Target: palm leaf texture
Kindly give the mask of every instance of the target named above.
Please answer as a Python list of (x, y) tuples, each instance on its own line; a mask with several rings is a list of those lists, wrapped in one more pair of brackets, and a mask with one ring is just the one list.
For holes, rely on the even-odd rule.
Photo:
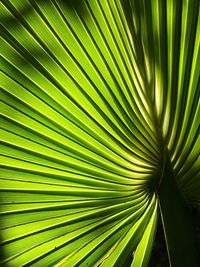
[(27, 266), (89, 266), (118, 267), (131, 265), (135, 267), (147, 266), (154, 238), (160, 206), (172, 266), (178, 267), (171, 245), (175, 239), (180, 247), (174, 231), (174, 240), (170, 241), (170, 226), (180, 223), (178, 227), (183, 231), (179, 208), (172, 213), (173, 207), (180, 200), (192, 208), (200, 209), (200, 159), (199, 155), (200, 139), (200, 107), (199, 103), (200, 83), (200, 4), (198, 0), (167, 1), (151, 0), (132, 1), (124, 0), (88, 0), (82, 1), (46, 0), (3, 0), (0, 5), (1, 27), (1, 38), (0, 119), (1, 135), (0, 139), (1, 231), (2, 264), (12, 267)]

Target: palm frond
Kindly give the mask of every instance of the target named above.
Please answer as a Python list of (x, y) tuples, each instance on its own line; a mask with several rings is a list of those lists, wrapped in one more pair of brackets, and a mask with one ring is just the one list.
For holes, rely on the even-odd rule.
[[(2, 38), (1, 42), (0, 105), (0, 134), (1, 168), (0, 177), (1, 199), (0, 222), (1, 230), (2, 264), (13, 267), (26, 266), (125, 266), (127, 258), (131, 259), (131, 266), (147, 266), (151, 252), (158, 218), (158, 204), (165, 220), (164, 225), (168, 229), (168, 212), (173, 208), (163, 204), (169, 195), (171, 188), (165, 190), (164, 184), (170, 184), (169, 172), (174, 188), (176, 182), (179, 192), (175, 190), (175, 195), (180, 192), (185, 202), (191, 207), (200, 207), (200, 159), (199, 155), (200, 139), (200, 100), (200, 4), (199, 0), (168, 1), (90, 0), (86, 1), (40, 0), (3, 0), (0, 5), (1, 27)], [(169, 249), (172, 267), (176, 260)]]

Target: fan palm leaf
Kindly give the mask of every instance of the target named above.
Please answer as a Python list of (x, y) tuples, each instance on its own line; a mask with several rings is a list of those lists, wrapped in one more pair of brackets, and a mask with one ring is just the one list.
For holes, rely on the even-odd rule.
[(1, 212), (0, 222), (1, 232), (2, 264), (13, 267), (26, 266), (118, 266), (147, 266), (152, 249), (159, 213), (161, 214), (171, 266), (198, 266), (198, 253), (195, 241), (195, 232), (189, 209), (200, 209), (200, 159), (199, 155), (200, 139), (200, 107), (199, 103), (200, 83), (200, 0), (165, 1), (153, 0), (149, 1), (109, 0), (68, 1), (58, 0), (3, 0), (0, 5), (1, 27), (1, 41), (0, 116)]

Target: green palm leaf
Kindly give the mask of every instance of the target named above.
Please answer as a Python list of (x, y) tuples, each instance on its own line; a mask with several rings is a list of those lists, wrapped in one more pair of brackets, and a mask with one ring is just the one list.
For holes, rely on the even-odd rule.
[(109, 0), (68, 1), (58, 0), (45, 1), (39, 0), (3, 0), (0, 6), (1, 28), (1, 41), (0, 114), (1, 214), (0, 220), (1, 232), (2, 264), (13, 267), (24, 266), (127, 266), (129, 261), (132, 267), (147, 266), (153, 245), (159, 210), (161, 214), (171, 266), (198, 266), (198, 259), (193, 222), (188, 208), (200, 210), (200, 159), (199, 155), (200, 139), (200, 107), (199, 103), (200, 85), (200, 0), (166, 1), (153, 0), (149, 1)]

